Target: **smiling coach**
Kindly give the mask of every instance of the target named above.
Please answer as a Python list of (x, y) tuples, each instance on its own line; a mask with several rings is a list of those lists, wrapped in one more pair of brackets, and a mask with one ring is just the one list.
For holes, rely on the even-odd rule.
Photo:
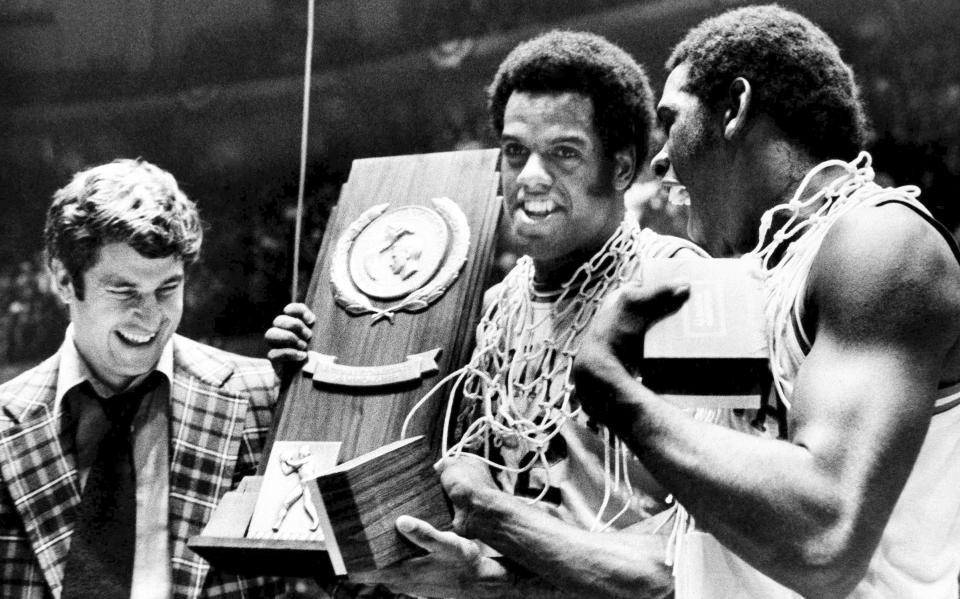
[(278, 384), (270, 363), (223, 352), (174, 334), (182, 317), (185, 269), (199, 257), (203, 229), (195, 204), (184, 195), (171, 174), (142, 160), (119, 160), (81, 172), (54, 196), (45, 227), (46, 255), (56, 290), (68, 308), (71, 322), (58, 353), (0, 388), (0, 597), (203, 598), (280, 595), (282, 581), (221, 575), (186, 547), (186, 539), (199, 533), (220, 497), (256, 468), (277, 396)]

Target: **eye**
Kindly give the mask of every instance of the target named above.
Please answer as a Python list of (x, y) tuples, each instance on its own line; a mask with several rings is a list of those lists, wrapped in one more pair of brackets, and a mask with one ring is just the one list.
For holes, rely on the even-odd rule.
[(662, 110), (658, 112), (658, 121), (664, 134), (669, 135), (670, 131), (675, 119), (675, 116), (673, 112), (668, 110)]
[(508, 142), (503, 144), (501, 150), (504, 157), (511, 162), (515, 162), (525, 160), (528, 152), (526, 148), (520, 144), (515, 142)]
[(178, 282), (177, 284), (169, 285), (160, 288), (157, 292), (158, 297), (163, 298), (167, 298), (175, 295), (180, 288), (180, 284)]
[(581, 156), (580, 152), (576, 148), (569, 146), (556, 146), (551, 153), (557, 158), (563, 160), (577, 159)]
[(111, 288), (107, 290), (110, 295), (118, 299), (122, 300), (126, 300), (134, 298), (137, 294), (136, 290), (132, 288)]

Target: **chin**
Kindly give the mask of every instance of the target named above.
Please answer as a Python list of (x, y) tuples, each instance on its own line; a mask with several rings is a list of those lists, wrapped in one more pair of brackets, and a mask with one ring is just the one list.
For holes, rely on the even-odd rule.
[(529, 255), (535, 258), (546, 251), (548, 252), (552, 249), (549, 243), (545, 243), (543, 237), (537, 236), (515, 234), (516, 249), (522, 254)]

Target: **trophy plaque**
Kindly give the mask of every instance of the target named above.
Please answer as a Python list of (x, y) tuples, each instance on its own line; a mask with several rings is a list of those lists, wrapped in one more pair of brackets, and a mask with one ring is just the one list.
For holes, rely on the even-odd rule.
[(450, 513), (432, 465), (440, 457), (445, 403), (443, 395), (435, 396), (411, 417), (405, 439), (400, 432), (414, 405), (444, 377), (468, 361), (485, 288), (491, 272), (500, 206), (497, 196), (497, 149), (428, 154), (355, 160), (325, 234), (306, 297), (317, 318), (306, 362), (282, 394), (261, 471), (224, 496), (201, 535), (191, 539), (189, 547), (226, 572), (320, 578), (379, 568), (419, 552), (393, 528), (397, 514), (410, 514), (442, 528), (450, 526)]

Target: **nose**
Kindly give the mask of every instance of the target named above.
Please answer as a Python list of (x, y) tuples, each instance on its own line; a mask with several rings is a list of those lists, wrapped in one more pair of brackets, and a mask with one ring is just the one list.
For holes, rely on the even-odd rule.
[(159, 302), (153, 294), (146, 293), (141, 295), (137, 304), (135, 311), (141, 322), (149, 328), (153, 328), (161, 322), (163, 315)]
[(662, 179), (669, 172), (671, 165), (666, 149), (666, 145), (664, 145), (656, 155), (651, 159), (651, 166), (655, 176)]
[(527, 193), (543, 192), (548, 190), (552, 184), (552, 178), (542, 157), (538, 152), (532, 152), (529, 156), (521, 171), (517, 177), (517, 184)]

